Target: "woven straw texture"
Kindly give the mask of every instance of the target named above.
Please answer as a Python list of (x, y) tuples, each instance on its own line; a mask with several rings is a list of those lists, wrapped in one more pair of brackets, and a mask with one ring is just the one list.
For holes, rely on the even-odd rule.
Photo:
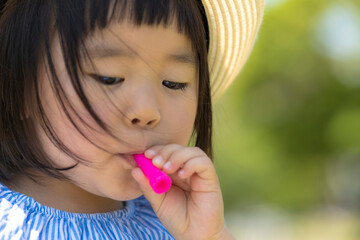
[(254, 44), (258, 30), (262, 21), (264, 9), (264, 0), (202, 0), (206, 13), (208, 21), (210, 36), (209, 56), (208, 56), (210, 72), (211, 90), (213, 99), (217, 99), (237, 76), (244, 65), (249, 56)]

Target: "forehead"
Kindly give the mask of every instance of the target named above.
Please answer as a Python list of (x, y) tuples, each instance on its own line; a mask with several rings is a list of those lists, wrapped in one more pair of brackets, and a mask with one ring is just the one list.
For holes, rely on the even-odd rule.
[(159, 56), (175, 63), (179, 63), (186, 64), (192, 67), (196, 68), (197, 64), (197, 59), (194, 53), (190, 39), (186, 35), (179, 32), (178, 28), (174, 23), (167, 26), (161, 25), (154, 26), (144, 25), (136, 26), (126, 21), (121, 23), (112, 23), (107, 28), (93, 32), (85, 41), (86, 55), (92, 59), (111, 58), (121, 57), (130, 59), (135, 58), (148, 58), (150, 61)]

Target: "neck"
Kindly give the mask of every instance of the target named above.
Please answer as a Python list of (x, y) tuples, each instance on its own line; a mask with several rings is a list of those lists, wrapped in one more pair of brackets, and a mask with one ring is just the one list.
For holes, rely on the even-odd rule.
[(83, 213), (102, 213), (122, 209), (124, 206), (123, 202), (95, 195), (84, 190), (71, 182), (72, 181), (61, 179), (57, 179), (47, 176), (43, 176), (35, 181), (24, 175), (16, 175), (11, 185), (10, 184), (11, 189), (34, 199), (41, 204), (53, 208), (68, 212)]

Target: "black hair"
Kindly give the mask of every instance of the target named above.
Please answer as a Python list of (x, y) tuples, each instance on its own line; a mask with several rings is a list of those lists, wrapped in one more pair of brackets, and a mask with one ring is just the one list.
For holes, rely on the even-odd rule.
[(0, 181), (11, 181), (12, 176), (17, 173), (22, 173), (30, 176), (29, 169), (39, 169), (53, 177), (63, 177), (61, 171), (67, 169), (58, 169), (51, 164), (39, 143), (34, 125), (35, 118), (27, 118), (29, 111), (36, 115), (48, 137), (57, 147), (78, 161), (82, 160), (68, 149), (58, 138), (46, 115), (39, 96), (38, 70), (41, 63), (46, 63), (50, 70), (52, 85), (65, 113), (77, 129), (81, 132), (71, 118), (68, 110), (74, 111), (64, 95), (64, 91), (57, 77), (51, 53), (51, 42), (56, 32), (60, 41), (61, 49), (72, 84), (77, 94), (91, 116), (102, 129), (111, 134), (106, 124), (94, 111), (83, 90), (79, 75), (81, 71), (80, 49), (84, 49), (84, 39), (96, 29), (103, 29), (113, 21), (122, 21), (125, 17), (136, 25), (168, 25), (174, 20), (177, 24), (179, 32), (183, 33), (190, 38), (198, 60), (198, 71), (199, 83), (197, 112), (195, 120), (193, 136), (195, 140), (195, 145), (207, 153), (212, 158), (212, 112), (208, 65), (207, 61), (208, 33), (207, 24), (204, 9), (200, 1), (196, 0), (50, 0), (0, 0), (0, 94), (1, 98), (0, 111)]

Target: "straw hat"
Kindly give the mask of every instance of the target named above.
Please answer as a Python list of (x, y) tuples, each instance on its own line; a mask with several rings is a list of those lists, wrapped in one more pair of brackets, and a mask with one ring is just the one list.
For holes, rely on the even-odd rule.
[(249, 56), (255, 41), (258, 30), (262, 20), (264, 9), (264, 0), (201, 0), (205, 9), (209, 30), (209, 53), (208, 57), (210, 73), (211, 89), (213, 99), (217, 99), (237, 76), (244, 65)]

